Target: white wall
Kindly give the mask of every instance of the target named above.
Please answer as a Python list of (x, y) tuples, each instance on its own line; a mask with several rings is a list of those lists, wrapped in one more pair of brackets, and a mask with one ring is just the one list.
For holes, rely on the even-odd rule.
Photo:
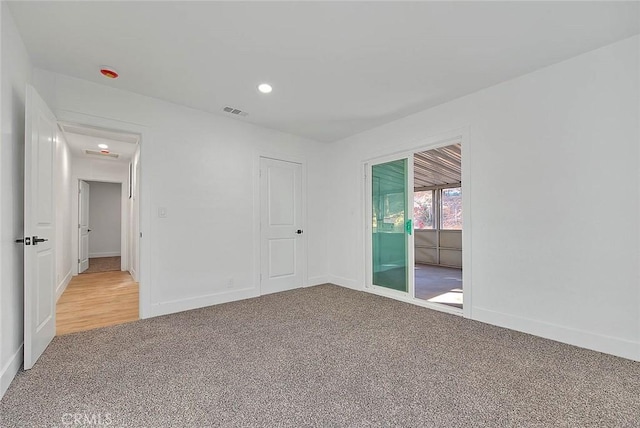
[[(285, 157), (292, 156), (306, 159), (308, 174), (308, 215), (304, 237), (308, 245), (308, 267), (304, 284), (324, 283), (327, 278), (327, 226), (326, 203), (327, 186), (326, 145), (284, 133), (259, 127), (150, 98), (46, 71), (36, 70), (36, 87), (60, 119), (141, 132), (140, 177), (142, 256), (140, 269), (142, 317), (161, 314), (259, 295), (259, 259), (256, 254), (258, 230), (258, 206), (253, 202), (257, 188), (258, 155), (265, 154)], [(157, 218), (158, 207), (167, 208), (167, 218)]]
[[(72, 157), (72, 206), (71, 215), (72, 225), (70, 233), (73, 244), (73, 257), (75, 262), (73, 266), (73, 274), (78, 275), (78, 267), (77, 263), (78, 257), (78, 182), (82, 180), (91, 182), (90, 197), (90, 204), (93, 200), (93, 181), (100, 182), (114, 183), (121, 190), (117, 193), (120, 201), (118, 208), (120, 215), (120, 222), (117, 229), (119, 248), (122, 258), (120, 267), (124, 270), (128, 270), (128, 229), (130, 212), (128, 194), (128, 180), (129, 170), (128, 163), (120, 162), (104, 159), (94, 159), (86, 157)], [(90, 218), (90, 228), (93, 229)], [(90, 206), (90, 217), (92, 208)], [(90, 246), (92, 238), (90, 236)]]
[(72, 159), (70, 150), (63, 133), (58, 130), (56, 138), (55, 186), (56, 214), (55, 222), (56, 232), (56, 297), (59, 298), (66, 288), (72, 277), (73, 271), (73, 253), (71, 233), (72, 222), (70, 213), (73, 211), (72, 202), (72, 176), (71, 167)]
[(89, 258), (121, 256), (121, 232), (122, 212), (121, 208), (122, 190), (122, 185), (119, 183), (109, 183), (92, 181), (88, 181), (90, 186), (89, 199), (89, 227), (91, 230), (89, 237)]
[[(639, 122), (639, 36), (628, 39), (332, 144), (329, 207), (341, 207), (341, 220), (331, 224), (329, 241), (331, 282), (363, 289), (365, 268), (362, 162), (372, 157), (422, 146), (428, 138), (468, 126), (468, 143), (463, 149), (463, 169), (467, 162), (469, 175), (462, 182), (471, 206), (466, 206), (465, 234), (470, 233), (471, 266), (463, 267), (471, 276), (472, 297), (471, 318), (630, 358), (640, 359), (639, 230), (640, 165)], [(623, 233), (611, 235), (612, 228)]]
[(140, 231), (140, 200), (139, 196), (140, 190), (139, 182), (140, 168), (140, 148), (139, 145), (131, 160), (132, 170), (131, 196), (129, 202), (129, 228), (130, 232), (129, 237), (129, 264), (128, 262), (129, 271), (135, 281), (140, 281), (138, 276), (140, 261), (139, 255)]
[(31, 81), (32, 67), (28, 55), (5, 2), (1, 2), (1, 68), (0, 107), (1, 133), (0, 156), (0, 355), (0, 397), (5, 392), (22, 362), (23, 322), (23, 249), (21, 245), (13, 243), (16, 238), (21, 238), (23, 233), (24, 134), (25, 87)]

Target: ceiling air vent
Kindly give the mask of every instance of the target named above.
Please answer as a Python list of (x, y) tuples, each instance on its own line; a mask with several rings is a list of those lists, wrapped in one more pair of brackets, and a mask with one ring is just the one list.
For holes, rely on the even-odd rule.
[(85, 153), (88, 155), (92, 155), (111, 158), (116, 159), (119, 157), (119, 154), (113, 153), (103, 153), (99, 151), (91, 150), (85, 150)]
[(223, 110), (224, 112), (229, 113), (235, 115), (241, 116), (243, 117), (248, 115), (248, 113), (236, 108), (235, 108), (227, 106), (223, 108)]

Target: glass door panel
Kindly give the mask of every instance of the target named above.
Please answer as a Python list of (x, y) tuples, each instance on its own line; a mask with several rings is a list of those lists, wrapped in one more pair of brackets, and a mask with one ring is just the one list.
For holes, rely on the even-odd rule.
[(374, 285), (404, 292), (408, 292), (407, 251), (407, 233), (411, 233), (412, 226), (407, 218), (407, 158), (380, 164), (372, 165), (372, 279)]

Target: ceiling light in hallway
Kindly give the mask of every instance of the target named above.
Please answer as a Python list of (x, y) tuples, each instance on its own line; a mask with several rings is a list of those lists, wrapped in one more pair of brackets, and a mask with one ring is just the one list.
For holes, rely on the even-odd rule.
[(263, 83), (258, 86), (258, 90), (262, 93), (266, 94), (271, 93), (273, 88), (272, 87), (270, 84), (266, 83)]

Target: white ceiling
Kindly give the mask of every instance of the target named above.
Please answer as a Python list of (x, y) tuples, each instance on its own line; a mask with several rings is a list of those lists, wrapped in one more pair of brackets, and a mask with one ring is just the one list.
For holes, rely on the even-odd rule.
[[(72, 156), (83, 158), (96, 159), (102, 159), (117, 162), (130, 162), (137, 148), (138, 136), (119, 132), (64, 123), (62, 123), (61, 128), (71, 152)], [(107, 144), (110, 154), (118, 154), (117, 158), (107, 156), (92, 154), (87, 154), (87, 150), (98, 152), (102, 150), (98, 145), (100, 144)]]
[[(639, 2), (250, 2), (45, 2), (11, 2), (10, 9), (36, 66), (218, 114), (227, 105), (246, 111), (248, 116), (237, 119), (323, 141), (334, 141), (630, 36), (640, 32)], [(122, 76), (111, 82), (98, 74), (99, 65), (113, 65)], [(264, 80), (275, 87), (271, 95), (258, 94), (255, 86)]]

